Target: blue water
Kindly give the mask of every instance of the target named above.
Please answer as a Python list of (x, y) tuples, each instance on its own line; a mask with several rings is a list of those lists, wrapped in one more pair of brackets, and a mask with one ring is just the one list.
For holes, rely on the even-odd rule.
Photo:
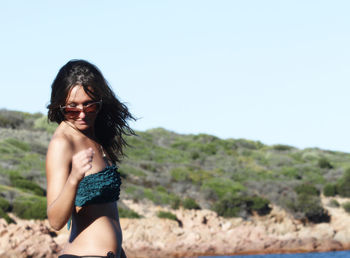
[(277, 254), (257, 255), (246, 255), (226, 256), (200, 256), (203, 258), (329, 258), (327, 257), (336, 258), (350, 258), (350, 251), (335, 251), (337, 252), (332, 252), (314, 253), (310, 253), (290, 254)]

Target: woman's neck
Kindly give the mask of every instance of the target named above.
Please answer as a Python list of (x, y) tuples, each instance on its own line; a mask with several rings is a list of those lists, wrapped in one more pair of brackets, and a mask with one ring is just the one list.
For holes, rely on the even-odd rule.
[(86, 130), (80, 130), (75, 127), (72, 123), (68, 121), (64, 121), (64, 123), (68, 126), (73, 129), (73, 133), (74, 131), (77, 135), (84, 136), (95, 141), (97, 141), (95, 134), (94, 128), (93, 127), (89, 128)]

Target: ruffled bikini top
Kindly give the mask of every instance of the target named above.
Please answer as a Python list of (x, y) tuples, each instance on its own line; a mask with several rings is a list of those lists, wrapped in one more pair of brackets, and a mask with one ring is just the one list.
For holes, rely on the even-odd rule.
[(120, 174), (117, 170), (117, 166), (113, 165), (111, 166), (107, 165), (106, 168), (99, 172), (85, 176), (80, 182), (77, 191), (75, 201), (75, 206), (83, 207), (92, 204), (112, 202), (119, 200), (121, 181)]
[[(120, 174), (116, 165), (109, 165), (108, 161), (105, 154), (102, 149), (103, 154), (103, 158), (106, 164), (106, 166), (102, 171), (92, 174), (85, 176), (79, 183), (76, 195), (75, 202), (75, 206), (82, 207), (93, 204), (105, 203), (118, 201), (120, 193), (121, 179)], [(70, 228), (71, 218), (70, 218), (67, 225), (68, 229)]]

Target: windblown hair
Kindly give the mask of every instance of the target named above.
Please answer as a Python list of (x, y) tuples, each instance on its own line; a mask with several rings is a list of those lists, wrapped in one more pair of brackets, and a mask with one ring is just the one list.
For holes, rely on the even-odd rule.
[(97, 139), (107, 152), (110, 158), (115, 162), (119, 162), (124, 155), (123, 148), (128, 145), (124, 136), (135, 134), (128, 124), (128, 120), (135, 120), (128, 110), (125, 104), (121, 103), (110, 88), (107, 82), (98, 68), (92, 64), (84, 60), (71, 60), (60, 69), (51, 86), (52, 89), (50, 103), (47, 108), (49, 109), (48, 114), (48, 119), (59, 124), (66, 119), (61, 111), (60, 106), (64, 106), (68, 95), (72, 88), (77, 85), (82, 86), (84, 90), (93, 100), (97, 101), (102, 100), (102, 106), (96, 118), (94, 127), (95, 131), (95, 135)]

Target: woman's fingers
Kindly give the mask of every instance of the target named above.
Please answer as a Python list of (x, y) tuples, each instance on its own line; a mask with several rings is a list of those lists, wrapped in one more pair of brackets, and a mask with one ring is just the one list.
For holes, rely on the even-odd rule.
[(83, 165), (85, 165), (87, 163), (92, 162), (94, 154), (94, 153), (91, 149), (91, 152), (88, 148), (88, 150), (85, 150), (77, 154), (77, 155), (79, 154), (78, 158)]
[(92, 168), (92, 164), (90, 163), (86, 164), (83, 168), (84, 172), (84, 174)]
[(94, 153), (92, 149), (90, 148), (83, 153), (82, 161), (82, 165), (86, 167), (86, 166), (90, 167), (87, 169), (91, 169), (92, 165), (93, 157)]
[(74, 174), (81, 180), (85, 175), (92, 167), (92, 163), (94, 154), (95, 153), (92, 148), (89, 148), (79, 152), (73, 156), (72, 163), (72, 171), (74, 171)]

